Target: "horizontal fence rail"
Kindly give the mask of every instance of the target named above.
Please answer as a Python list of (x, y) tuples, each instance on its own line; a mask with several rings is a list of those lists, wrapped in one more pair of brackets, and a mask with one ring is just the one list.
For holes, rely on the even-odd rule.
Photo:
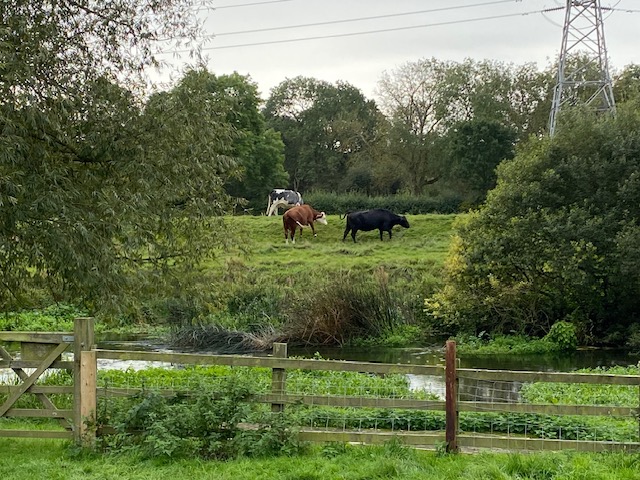
[(569, 373), (547, 372), (517, 371), (493, 370), (465, 369), (457, 369), (458, 377), (479, 380), (504, 381), (511, 381), (532, 383), (536, 382), (559, 383), (578, 383), (608, 385), (625, 385), (640, 386), (640, 376), (626, 375), (619, 375), (592, 373)]
[(264, 357), (259, 357), (236, 355), (214, 355), (146, 352), (96, 349), (97, 354), (99, 359), (124, 360), (132, 360), (189, 365), (217, 365), (272, 368), (310, 370), (345, 371), (365, 373), (390, 374), (442, 375), (445, 367), (439, 366), (434, 366), (403, 364), (374, 363), (346, 361)]

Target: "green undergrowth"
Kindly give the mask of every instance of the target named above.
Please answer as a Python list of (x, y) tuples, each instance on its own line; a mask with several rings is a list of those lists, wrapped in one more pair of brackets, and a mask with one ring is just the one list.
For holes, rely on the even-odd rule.
[[(537, 382), (524, 384), (521, 389), (521, 394), (524, 400), (529, 403), (576, 405), (580, 404), (593, 405), (603, 405), (633, 407), (638, 407), (638, 386), (624, 385), (571, 384)], [(608, 374), (615, 375), (625, 375), (636, 376), (640, 374), (637, 366), (615, 366), (606, 368), (600, 367), (576, 370), (576, 373)]]
[(503, 335), (499, 335), (490, 339), (486, 339), (472, 336), (459, 336), (455, 337), (456, 343), (456, 351), (460, 354), (512, 354), (516, 355), (521, 354), (538, 354), (551, 353), (561, 351), (558, 347), (551, 342), (544, 339), (537, 338), (521, 335), (515, 335), (509, 336)]
[(73, 331), (74, 321), (75, 317), (80, 317), (87, 316), (87, 311), (72, 305), (62, 304), (55, 304), (44, 308), (18, 312), (6, 312), (0, 315), (0, 331)]
[[(359, 232), (357, 243), (342, 239), (345, 221), (337, 215), (329, 215), (328, 225), (317, 225), (317, 238), (307, 229), (295, 245), (284, 243), (282, 216), (235, 216), (226, 218), (236, 240), (230, 250), (222, 251), (189, 278), (190, 291), (176, 290), (175, 294), (141, 298), (139, 308), (114, 318), (100, 313), (96, 319), (96, 333), (162, 333), (195, 327), (212, 326), (226, 330), (258, 334), (271, 331), (280, 332), (294, 341), (298, 331), (305, 331), (306, 325), (300, 325), (303, 318), (314, 324), (322, 324), (324, 329), (316, 344), (320, 345), (333, 338), (336, 345), (362, 340), (368, 344), (389, 345), (414, 344), (425, 335), (423, 306), (424, 298), (437, 290), (442, 282), (442, 267), (449, 248), (455, 214), (408, 215), (411, 228), (396, 227), (391, 241), (385, 233), (384, 241), (380, 241), (378, 232)], [(70, 306), (64, 312), (57, 306), (29, 312), (6, 313), (0, 317), (0, 330), (67, 331), (72, 329), (74, 317), (92, 313)], [(373, 303), (369, 300), (384, 299), (375, 306), (379, 315), (362, 315), (363, 319), (373, 318), (372, 329), (356, 327), (354, 331), (339, 331), (346, 324), (339, 322), (332, 324), (331, 312), (334, 305), (344, 305), (337, 318), (341, 320), (350, 311), (356, 313)], [(405, 329), (407, 325), (418, 327), (421, 331)]]
[[(180, 369), (152, 368), (140, 370), (100, 370), (98, 376), (98, 387), (143, 388), (151, 391), (160, 389), (193, 390), (204, 385), (213, 385), (230, 377), (237, 378), (251, 383), (253, 393), (257, 394), (270, 392), (272, 371), (265, 368), (216, 366), (189, 366)], [(287, 393), (293, 393), (315, 395), (347, 395), (426, 399), (436, 398), (420, 391), (411, 391), (408, 379), (403, 375), (392, 375), (380, 376), (366, 373), (316, 370), (293, 370), (287, 370)]]
[(461, 335), (455, 338), (457, 352), (463, 354), (532, 354), (561, 353), (575, 350), (577, 345), (577, 339), (575, 325), (565, 321), (560, 321), (555, 323), (543, 338), (537, 338), (519, 334), (509, 335), (496, 335), (492, 336), (483, 331), (479, 336)]
[[(258, 450), (251, 450), (251, 445), (263, 442), (264, 449), (278, 455), (304, 448), (293, 441), (298, 428), (381, 429), (396, 431), (442, 431), (446, 427), (443, 411), (369, 408), (341, 408), (318, 405), (288, 405), (283, 416), (271, 416), (269, 405), (251, 401), (253, 397), (271, 392), (271, 369), (260, 368), (216, 366), (179, 368), (153, 368), (141, 370), (100, 370), (98, 377), (99, 398), (98, 425), (114, 428), (116, 433), (104, 436), (102, 447), (116, 452), (138, 447), (143, 456), (180, 456), (199, 455), (205, 458), (235, 458), (232, 451), (257, 456)], [(638, 442), (637, 419), (630, 417), (563, 416), (535, 414), (460, 412), (459, 426), (462, 432), (536, 437), (550, 439)], [(432, 393), (411, 389), (407, 376), (402, 375), (380, 376), (355, 372), (334, 372), (318, 370), (292, 370), (287, 372), (287, 393), (292, 394), (440, 400)], [(538, 404), (599, 405), (637, 407), (637, 387), (557, 384), (538, 382), (522, 386), (522, 402)], [(582, 370), (583, 373), (638, 375), (638, 367), (615, 367)], [(46, 378), (46, 384), (71, 384), (70, 374), (62, 371)], [(109, 394), (108, 388), (140, 388), (141, 392), (129, 398)], [(71, 408), (70, 395), (50, 395), (57, 408)], [(27, 394), (17, 406), (21, 408), (38, 408), (38, 399)], [(0, 428), (24, 428), (28, 423), (2, 420)], [(242, 433), (239, 424), (245, 422), (258, 425), (257, 433)], [(35, 420), (32, 428), (44, 428), (54, 422)], [(225, 426), (232, 417), (235, 426), (229, 431)], [(210, 425), (217, 423), (219, 431), (210, 431)]]
[[(594, 440), (628, 442), (638, 441), (637, 421), (633, 418), (542, 415), (538, 414), (492, 413), (461, 412), (460, 417), (460, 429), (465, 432), (523, 435), (549, 439)], [(322, 406), (293, 405), (287, 407), (288, 421), (299, 426), (317, 428), (380, 429), (411, 431), (442, 431), (445, 427), (444, 413), (439, 411), (363, 408), (339, 408)], [(356, 396), (380, 398), (407, 398), (430, 400), (439, 400), (436, 395), (420, 390), (412, 390), (406, 376), (400, 375), (379, 376), (353, 372), (340, 372), (291, 370), (287, 372), (287, 393), (311, 395)], [(107, 372), (99, 377), (99, 385), (141, 387), (151, 392), (160, 388), (191, 389), (226, 381), (232, 376), (250, 384), (253, 394), (269, 393), (270, 389), (270, 369), (214, 367), (190, 368), (178, 371), (158, 369), (135, 372)], [(621, 406), (637, 406), (637, 387), (610, 386), (533, 383), (522, 387), (522, 401), (530, 403), (573, 404)], [(636, 367), (586, 370), (584, 372), (637, 375), (637, 368)]]
[[(74, 320), (79, 317), (85, 317), (89, 316), (88, 310), (69, 304), (54, 304), (43, 308), (12, 312), (5, 312), (0, 315), (0, 331), (22, 331), (45, 332), (72, 332), (74, 328)], [(106, 323), (99, 318), (94, 324), (94, 331), (98, 336), (106, 333), (113, 334), (136, 335), (166, 335), (170, 329), (165, 325), (154, 325), (146, 323)]]

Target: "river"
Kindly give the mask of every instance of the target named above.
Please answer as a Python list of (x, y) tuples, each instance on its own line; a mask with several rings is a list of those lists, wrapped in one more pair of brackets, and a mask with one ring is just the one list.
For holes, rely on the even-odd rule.
[[(459, 368), (542, 371), (551, 372), (559, 371), (568, 372), (583, 368), (638, 365), (640, 357), (622, 350), (584, 348), (564, 355), (461, 355)], [(313, 357), (316, 353), (326, 359), (360, 361), (365, 362), (412, 364), (423, 365), (444, 365), (443, 347), (430, 346), (425, 348), (346, 347), (340, 348), (332, 347), (290, 348), (288, 352), (289, 356)], [(474, 401), (518, 401), (521, 382), (466, 382), (462, 378), (459, 385), (459, 393), (461, 400)], [(170, 352), (174, 350), (160, 339), (124, 336), (112, 336), (98, 340), (97, 346), (102, 349)], [(407, 375), (411, 388), (424, 390), (444, 399), (444, 378), (433, 376)], [(171, 364), (161, 365), (156, 362), (99, 360), (98, 367), (102, 369), (142, 369), (150, 365), (171, 367)], [(11, 377), (12, 371), (4, 369), (0, 371), (0, 381)], [(214, 354), (218, 352), (208, 350), (190, 351), (190, 353), (203, 353)]]
[[(476, 355), (461, 355), (459, 368), (468, 368), (557, 372), (569, 372), (584, 368), (638, 365), (640, 356), (622, 350), (583, 348), (563, 355), (540, 354), (536, 355), (498, 355), (494, 354)], [(288, 348), (289, 356), (313, 357), (316, 353), (326, 359), (384, 363), (395, 363), (425, 365), (444, 365), (444, 355), (443, 348), (438, 346), (431, 346), (423, 348), (351, 347), (332, 347)], [(520, 382), (484, 382), (480, 381), (466, 382), (462, 378), (459, 384), (460, 399), (466, 401), (519, 401)], [(106, 349), (121, 349), (151, 351), (171, 351), (170, 347), (154, 339), (132, 339), (112, 337), (98, 342), (98, 347)], [(443, 378), (434, 376), (408, 375), (411, 388), (424, 390), (444, 399), (445, 386)], [(101, 368), (145, 368), (145, 362), (112, 362), (101, 364)], [(190, 353), (218, 353), (210, 350), (192, 351)]]

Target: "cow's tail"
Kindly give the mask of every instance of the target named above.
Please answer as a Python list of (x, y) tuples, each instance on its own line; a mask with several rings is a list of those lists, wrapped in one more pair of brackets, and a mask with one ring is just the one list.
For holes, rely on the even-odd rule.
[(343, 214), (345, 215), (340, 214), (340, 218), (341, 220), (347, 217), (348, 214), (352, 212), (348, 211)]

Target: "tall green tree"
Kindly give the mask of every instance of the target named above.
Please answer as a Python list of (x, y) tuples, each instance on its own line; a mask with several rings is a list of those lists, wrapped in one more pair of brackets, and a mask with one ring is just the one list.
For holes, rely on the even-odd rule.
[(475, 200), (484, 200), (487, 191), (495, 186), (497, 176), (496, 167), (504, 160), (511, 160), (515, 154), (516, 131), (496, 121), (488, 120), (475, 119), (465, 122), (461, 122), (450, 129), (446, 136), (449, 146), (448, 150), (449, 158), (446, 173), (449, 181), (459, 184), (463, 190), (471, 193)]
[(378, 85), (378, 93), (382, 110), (392, 124), (389, 135), (388, 152), (395, 160), (396, 169), (403, 172), (405, 188), (414, 193), (422, 193), (428, 185), (444, 178), (444, 174), (451, 171), (443, 140), (451, 129), (459, 126), (465, 121), (496, 122), (516, 132), (517, 139), (525, 139), (531, 134), (540, 135), (546, 128), (550, 103), (551, 77), (550, 73), (540, 72), (531, 64), (516, 66), (499, 62), (467, 60), (461, 63), (443, 61), (433, 58), (406, 63), (389, 73), (385, 71)]
[(556, 320), (567, 320), (576, 324), (584, 341), (622, 343), (638, 320), (640, 289), (636, 268), (640, 258), (640, 250), (637, 241), (640, 237), (640, 110), (636, 101), (621, 105), (616, 116), (603, 116), (586, 109), (568, 113), (553, 139), (532, 139), (520, 148), (515, 158), (498, 166), (498, 186), (488, 193), (487, 203), (459, 226), (459, 235), (447, 263), (445, 288), (439, 294), (427, 300), (427, 310), (441, 323), (454, 330), (508, 332), (512, 330), (532, 334), (545, 333)]
[(553, 74), (550, 70), (539, 71), (535, 64), (529, 63), (518, 65), (495, 61), (467, 59), (463, 62), (453, 64), (448, 68), (444, 82), (449, 105), (444, 114), (443, 122), (448, 129), (461, 122), (474, 120), (498, 122), (516, 131), (518, 138), (524, 140), (530, 135), (539, 135), (544, 133), (547, 126), (553, 87)]
[(444, 131), (443, 121), (450, 99), (445, 79), (452, 64), (432, 58), (404, 64), (390, 72), (384, 72), (378, 84), (377, 90), (382, 111), (390, 121), (389, 141), (386, 146), (387, 158), (391, 158), (397, 170), (402, 172), (404, 188), (414, 194), (421, 194), (426, 186), (439, 178), (442, 158), (438, 140)]
[(0, 279), (0, 310), (27, 305), (35, 287), (45, 287), (53, 298), (84, 302), (89, 308), (122, 307), (147, 288), (160, 292), (163, 286), (178, 288), (179, 269), (191, 270), (222, 242), (220, 214), (227, 210), (230, 203), (222, 185), (235, 171), (231, 138), (234, 132), (196, 83), (186, 79), (171, 92), (155, 96), (144, 106), (145, 69), (159, 63), (153, 53), (168, 47), (165, 38), (195, 41), (200, 33), (192, 0), (57, 0), (12, 0), (0, 6)]
[(265, 115), (270, 126), (281, 133), (285, 146), (285, 167), (291, 178), (291, 186), (298, 190), (317, 188), (334, 191), (344, 187), (344, 178), (349, 169), (370, 147), (376, 136), (380, 115), (374, 102), (366, 99), (358, 89), (344, 82), (338, 82), (334, 85), (311, 78), (298, 77), (286, 80), (273, 89), (265, 107)]
[(288, 176), (284, 169), (284, 145), (279, 134), (272, 129), (267, 128), (264, 117), (260, 109), (262, 102), (258, 94), (257, 85), (247, 76), (243, 76), (237, 73), (217, 76), (203, 69), (203, 70), (187, 72), (188, 76), (197, 77), (218, 108), (220, 117), (233, 128), (232, 147), (232, 155), (238, 166), (237, 175), (228, 181), (226, 187), (228, 193), (240, 201), (245, 198), (253, 208), (263, 208), (270, 189), (288, 184)]
[(621, 72), (614, 77), (613, 86), (614, 96), (616, 103), (622, 103), (637, 98), (640, 94), (640, 65), (636, 64), (629, 64)]

